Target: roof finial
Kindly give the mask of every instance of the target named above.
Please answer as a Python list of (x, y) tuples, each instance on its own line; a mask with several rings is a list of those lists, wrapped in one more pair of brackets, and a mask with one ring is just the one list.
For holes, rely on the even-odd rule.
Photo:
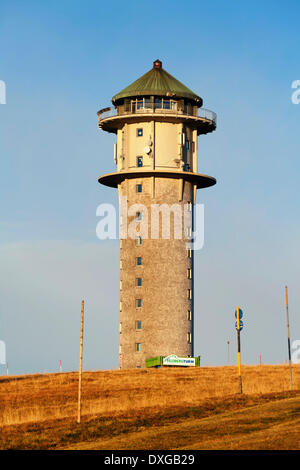
[(158, 59), (156, 59), (153, 63), (153, 68), (157, 69), (161, 69), (162, 67), (162, 62)]

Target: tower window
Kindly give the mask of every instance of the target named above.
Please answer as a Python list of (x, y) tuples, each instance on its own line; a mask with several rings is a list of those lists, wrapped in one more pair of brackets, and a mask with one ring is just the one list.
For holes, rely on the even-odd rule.
[(136, 260), (137, 265), (140, 266), (142, 265), (142, 257), (137, 257)]
[(142, 167), (143, 165), (143, 158), (142, 156), (138, 156), (137, 159), (137, 167)]
[(187, 313), (187, 320), (191, 321), (192, 319), (192, 314), (191, 310), (188, 310)]
[(136, 240), (136, 242), (137, 246), (143, 245), (142, 244), (142, 237), (140, 236), (138, 236)]
[(141, 212), (137, 212), (136, 215), (138, 221), (141, 221), (142, 219), (142, 213)]
[(187, 256), (188, 258), (192, 258), (192, 250), (191, 249), (187, 249)]
[(142, 128), (138, 128), (137, 131), (137, 136), (139, 137), (143, 136), (143, 129)]
[(187, 297), (188, 299), (192, 299), (192, 290), (191, 289), (187, 289)]
[(189, 268), (187, 270), (187, 277), (188, 279), (192, 279), (192, 270), (193, 269)]
[(135, 323), (135, 329), (137, 330), (141, 330), (142, 328), (142, 322), (139, 320), (138, 319)]
[(136, 285), (137, 287), (141, 287), (142, 285), (142, 279), (143, 278), (140, 277), (136, 278)]
[(155, 108), (160, 109), (162, 108), (162, 98), (155, 98), (154, 102), (154, 106)]
[(137, 184), (136, 187), (136, 191), (137, 193), (141, 193), (142, 191), (142, 184)]
[(192, 341), (192, 335), (189, 331), (187, 334), (187, 341), (190, 345)]
[(141, 343), (135, 343), (135, 348), (136, 352), (140, 352), (142, 348), (142, 347)]
[(142, 299), (136, 299), (136, 308), (141, 308), (142, 306)]

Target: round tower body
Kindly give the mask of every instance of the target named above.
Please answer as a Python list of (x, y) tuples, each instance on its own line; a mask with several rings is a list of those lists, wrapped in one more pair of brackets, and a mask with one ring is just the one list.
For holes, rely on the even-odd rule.
[[(150, 176), (127, 180), (121, 183), (120, 194), (127, 197), (128, 208), (141, 213), (141, 224), (147, 224), (148, 238), (143, 227), (140, 235), (135, 240), (128, 237), (120, 241), (120, 347), (119, 351), (121, 368), (143, 367), (147, 358), (175, 354), (179, 356), (193, 356), (193, 250), (189, 249), (188, 230), (192, 223), (184, 223), (188, 214), (192, 215), (193, 185), (187, 181), (182, 189), (179, 186), (179, 180), (160, 177), (155, 178), (155, 187), (153, 195), (153, 180)], [(135, 216), (128, 215), (128, 226)], [(180, 198), (178, 192), (182, 191)]]
[(197, 136), (215, 130), (216, 118), (214, 113), (202, 109), (202, 99), (196, 95), (162, 69), (160, 61), (155, 61), (153, 69), (113, 98), (115, 109), (107, 108), (99, 112), (99, 128), (116, 134), (117, 138), (114, 147), (115, 172), (100, 177), (99, 182), (108, 186), (118, 188), (120, 204), (120, 297), (119, 368), (145, 367), (146, 359), (157, 356), (167, 356), (173, 354), (185, 356), (194, 356), (194, 256), (191, 242), (194, 228), (193, 213), (197, 189), (215, 185), (215, 179), (197, 172)]

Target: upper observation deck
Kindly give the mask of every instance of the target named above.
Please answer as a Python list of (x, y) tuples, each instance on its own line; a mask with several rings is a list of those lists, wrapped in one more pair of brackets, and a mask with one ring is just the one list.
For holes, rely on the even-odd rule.
[(187, 124), (192, 128), (197, 129), (197, 134), (205, 134), (216, 130), (216, 114), (206, 109), (202, 108), (203, 101), (201, 97), (196, 94), (162, 68), (162, 63), (159, 59), (153, 62), (153, 67), (145, 74), (113, 97), (112, 100), (114, 107), (108, 107), (98, 111), (98, 124), (99, 128), (109, 132), (117, 133), (117, 130), (123, 127), (124, 123), (128, 122), (153, 121), (162, 121)]
[(132, 122), (144, 120), (155, 120), (171, 122), (182, 122), (196, 129), (199, 134), (205, 134), (214, 131), (216, 128), (217, 117), (215, 113), (209, 110), (195, 106), (190, 103), (186, 103), (182, 100), (178, 101), (166, 98), (158, 98), (145, 97), (130, 100), (116, 107), (110, 107), (104, 108), (98, 111), (98, 127), (106, 131), (116, 133), (124, 124), (124, 122)]

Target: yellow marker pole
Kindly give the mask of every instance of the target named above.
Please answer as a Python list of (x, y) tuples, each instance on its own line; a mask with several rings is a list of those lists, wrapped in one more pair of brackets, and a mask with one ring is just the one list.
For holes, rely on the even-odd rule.
[(240, 320), (239, 316), (240, 316), (239, 308), (238, 306), (236, 310), (237, 314), (237, 334), (238, 352), (238, 367), (239, 385), (239, 392), (242, 393), (242, 385), (241, 366), (241, 360), (240, 335)]
[(288, 296), (288, 288), (286, 285), (285, 289), (286, 305), (286, 316), (287, 326), (288, 346), (288, 351), (289, 363), (290, 383), (290, 389), (292, 389), (293, 388), (292, 373), (291, 351), (290, 342), (290, 334), (289, 315)]

